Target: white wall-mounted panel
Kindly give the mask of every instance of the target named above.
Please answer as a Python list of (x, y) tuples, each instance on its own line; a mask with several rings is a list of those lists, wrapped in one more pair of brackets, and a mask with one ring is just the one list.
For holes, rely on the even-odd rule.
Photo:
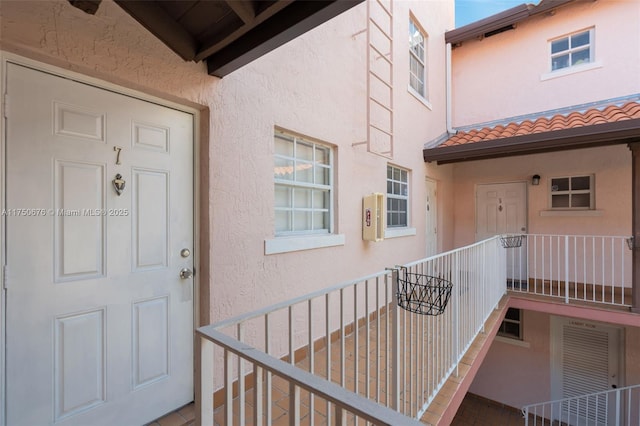
[(135, 271), (164, 268), (168, 266), (169, 215), (168, 211), (169, 205), (169, 179), (168, 172), (138, 169), (134, 169), (132, 174), (134, 182), (132, 210), (133, 230), (133, 270)]
[(106, 114), (102, 113), (97, 113), (78, 106), (73, 106), (60, 103), (54, 101), (54, 133), (58, 135), (80, 137), (106, 143), (105, 136)]
[(142, 123), (133, 121), (132, 137), (134, 148), (138, 148), (155, 151), (169, 153), (169, 129), (166, 127)]
[(162, 379), (169, 376), (169, 317), (168, 313), (169, 297), (165, 296), (133, 303), (133, 320), (132, 324), (133, 348), (132, 365), (133, 377), (133, 385), (134, 389)]
[(56, 264), (56, 282), (82, 279), (103, 276), (106, 263), (106, 243), (105, 238), (106, 218), (102, 213), (105, 207), (104, 189), (105, 185), (105, 166), (101, 164), (61, 161), (57, 161), (55, 166), (54, 189), (54, 244)]
[(78, 413), (99, 405), (105, 401), (105, 377), (106, 373), (105, 362), (105, 309), (98, 309), (92, 311), (61, 316), (55, 319), (55, 345), (54, 349), (55, 369), (54, 385), (55, 399), (55, 419), (58, 420)]

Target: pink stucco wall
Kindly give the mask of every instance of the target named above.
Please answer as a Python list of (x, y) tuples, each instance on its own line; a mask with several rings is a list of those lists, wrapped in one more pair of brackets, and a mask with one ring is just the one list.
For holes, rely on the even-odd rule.
[[(453, 85), (454, 126), (462, 126), (622, 96), (640, 92), (640, 3), (635, 1), (601, 0), (574, 3), (557, 9), (554, 14), (542, 14), (517, 24), (516, 30), (507, 31), (481, 40), (464, 41), (461, 47), (453, 49)], [(595, 61), (602, 66), (590, 70), (551, 79), (542, 79), (550, 70), (548, 41), (552, 39), (595, 26)]]
[[(631, 153), (625, 145), (618, 146), (578, 150), (477, 161), (470, 163), (459, 163), (454, 165), (455, 229), (454, 245), (459, 246), (475, 241), (475, 189), (477, 184), (528, 181), (528, 233), (536, 234), (589, 235), (631, 235)], [(595, 174), (595, 211), (589, 215), (545, 216), (545, 211), (549, 210), (549, 178), (563, 176), (582, 175)], [(541, 175), (541, 180), (538, 186), (530, 185), (531, 177), (535, 174)]]
[[(523, 341), (527, 343), (528, 347), (496, 340), (493, 343), (469, 390), (473, 393), (518, 409), (524, 406), (554, 399), (552, 395), (552, 341), (554, 337), (551, 324), (551, 314), (526, 310), (523, 313)], [(640, 383), (640, 372), (637, 368), (640, 364), (640, 327), (622, 327), (620, 355), (624, 377), (620, 384), (627, 386)]]
[[(207, 76), (204, 64), (185, 63), (111, 1), (103, 1), (96, 16), (86, 15), (63, 0), (38, 2), (2, 1), (1, 20), (1, 49), (200, 109), (205, 128), (203, 134), (209, 170), (201, 176), (203, 190), (200, 195), (209, 219), (201, 229), (210, 229), (209, 252), (200, 254), (211, 275), (202, 277), (204, 288), (209, 287), (208, 305), (211, 321), (243, 313), (266, 305), (419, 258), (425, 254), (424, 180), (427, 175), (439, 182), (440, 247), (451, 248), (453, 227), (446, 213), (453, 207), (450, 182), (452, 168), (424, 165), (421, 154), (422, 144), (444, 132), (444, 33), (453, 23), (453, 2), (449, 0), (422, 2), (395, 2), (396, 28), (395, 65), (395, 154), (392, 161), (366, 152), (363, 146), (351, 146), (366, 139), (365, 36), (359, 33), (366, 26), (364, 3), (222, 79)], [(330, 143), (336, 146), (336, 231), (345, 235), (346, 245), (265, 256), (264, 241), (274, 237), (273, 140), (274, 125)], [(372, 192), (386, 192), (386, 166), (388, 162), (411, 170), (411, 226), (417, 229), (416, 235), (369, 243), (361, 240), (361, 197)], [(406, 40), (410, 10), (429, 34), (429, 78), (431, 110), (408, 93), (408, 52)]]
[(524, 311), (523, 320), (524, 327), (523, 336), (529, 347), (523, 347), (497, 340), (494, 341), (469, 390), (473, 393), (484, 397), (520, 409), (523, 405), (550, 400), (550, 315), (531, 311)]

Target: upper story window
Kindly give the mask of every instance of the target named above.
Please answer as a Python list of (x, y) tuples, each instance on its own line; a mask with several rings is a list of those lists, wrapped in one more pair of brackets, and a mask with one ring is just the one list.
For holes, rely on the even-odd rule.
[(408, 227), (408, 222), (409, 194), (408, 171), (388, 164), (387, 169), (387, 227)]
[(551, 199), (550, 204), (552, 209), (581, 209), (583, 210), (594, 209), (594, 178), (592, 174), (587, 176), (555, 177), (550, 179), (550, 195)]
[(427, 87), (426, 56), (426, 34), (412, 17), (409, 24), (409, 51), (410, 63), (409, 86), (418, 95), (426, 99), (428, 98)]
[(275, 232), (277, 236), (303, 234), (326, 234), (332, 232), (333, 163), (333, 155), (331, 147), (302, 137), (296, 136), (277, 130), (275, 134), (274, 178), (275, 186)]
[(551, 67), (551, 71), (555, 71), (589, 63), (594, 61), (594, 28), (574, 33), (564, 37), (555, 39), (550, 41)]

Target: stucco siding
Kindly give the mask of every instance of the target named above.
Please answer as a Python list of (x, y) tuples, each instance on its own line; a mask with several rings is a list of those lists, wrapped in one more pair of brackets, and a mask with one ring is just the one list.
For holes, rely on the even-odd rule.
[[(453, 24), (453, 2), (448, 0), (425, 2), (395, 2), (394, 89), (395, 147), (393, 160), (368, 153), (363, 145), (351, 146), (366, 139), (366, 76), (365, 47), (366, 5), (361, 4), (222, 79), (207, 76), (205, 64), (185, 63), (112, 2), (104, 0), (95, 16), (89, 16), (62, 1), (1, 3), (1, 49), (202, 110), (203, 129), (201, 143), (205, 147), (198, 160), (209, 168), (201, 174), (202, 188), (200, 196), (207, 221), (200, 228), (209, 230), (209, 252), (200, 255), (211, 275), (201, 277), (211, 321), (250, 311), (275, 302), (423, 257), (425, 252), (425, 176), (439, 181), (440, 249), (451, 248), (453, 226), (447, 215), (453, 204), (450, 186), (451, 169), (425, 165), (421, 155), (422, 144), (444, 132), (444, 32)], [(328, 143), (335, 148), (335, 232), (345, 236), (345, 245), (272, 255), (265, 255), (265, 240), (274, 238), (273, 132), (276, 126)], [(386, 164), (393, 164), (410, 170), (411, 225), (417, 234), (376, 243), (364, 242), (361, 237), (362, 196), (375, 192), (386, 192)], [(429, 34), (429, 80), (431, 109), (419, 102), (408, 92), (408, 51), (406, 37), (410, 10)]]
[[(634, 94), (640, 92), (640, 3), (634, 1), (602, 0), (575, 3), (559, 8), (552, 14), (540, 14), (517, 24), (515, 29), (479, 40), (466, 41), (453, 50), (453, 90), (454, 126), (465, 126), (510, 117)], [(596, 67), (591, 69), (550, 79), (550, 63), (549, 40), (593, 27), (595, 29), (594, 46)]]

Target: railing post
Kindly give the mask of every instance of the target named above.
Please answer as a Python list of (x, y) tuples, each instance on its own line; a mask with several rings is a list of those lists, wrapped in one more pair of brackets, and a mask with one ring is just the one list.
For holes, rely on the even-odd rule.
[(204, 338), (198, 338), (200, 348), (199, 355), (199, 364), (200, 369), (199, 380), (199, 385), (197, 388), (197, 394), (195, 399), (196, 409), (196, 424), (203, 425), (213, 425), (213, 406), (214, 384), (213, 376), (214, 372), (213, 364), (214, 348), (214, 343)]
[(565, 234), (565, 303), (569, 304), (569, 236)]
[(620, 425), (621, 423), (621, 400), (620, 389), (616, 389), (615, 415), (615, 420), (614, 424), (616, 425)]
[(392, 270), (392, 304), (391, 308), (392, 320), (392, 337), (392, 363), (391, 386), (391, 408), (400, 412), (400, 332), (399, 328), (400, 322), (400, 313), (398, 307), (398, 297), (397, 293), (398, 285), (398, 269), (396, 268)]
[(452, 337), (453, 341), (452, 344), (456, 362), (455, 373), (457, 378), (459, 375), (459, 347), (460, 325), (460, 314), (459, 310), (461, 286), (460, 252), (456, 251), (453, 259), (454, 263), (453, 268), (457, 283), (453, 282), (452, 295), (452, 299), (454, 311), (452, 329)]

